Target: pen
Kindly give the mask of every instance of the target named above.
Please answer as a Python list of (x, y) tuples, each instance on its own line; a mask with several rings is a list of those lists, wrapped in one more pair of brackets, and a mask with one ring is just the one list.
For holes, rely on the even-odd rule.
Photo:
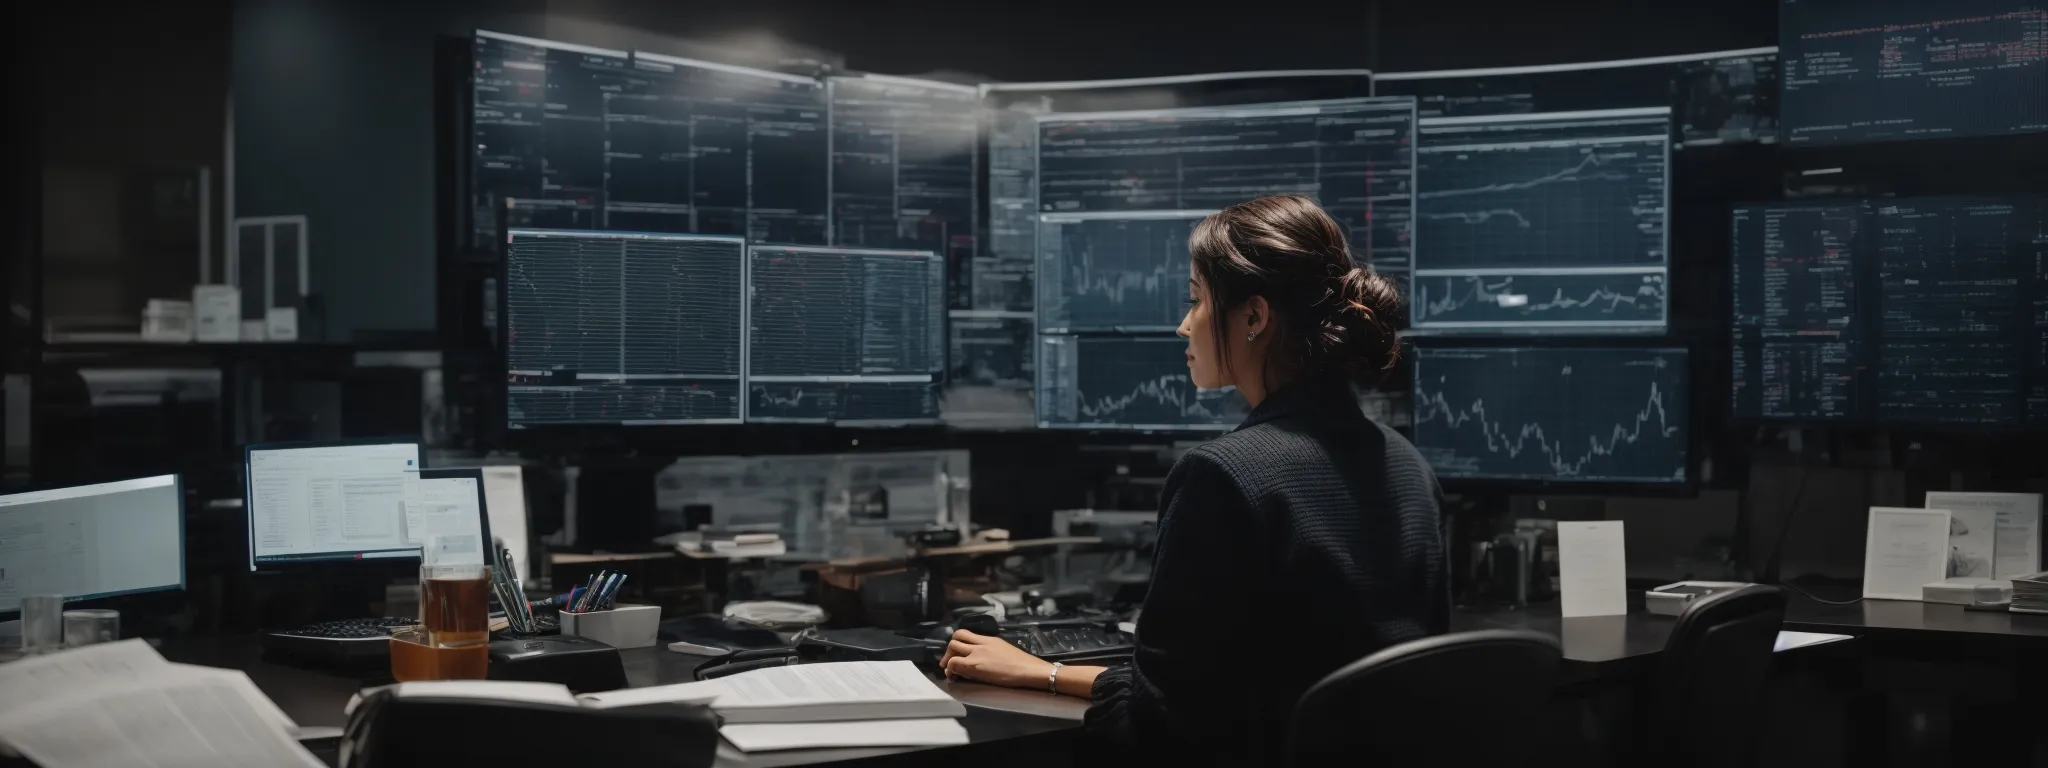
[(602, 590), (603, 586), (609, 577), (609, 572), (602, 570), (595, 577), (591, 589), (586, 592), (580, 604), (582, 610), (588, 611), (595, 610), (597, 599)]
[(616, 607), (616, 597), (620, 587), (626, 577), (624, 573), (615, 573), (609, 583), (599, 597), (601, 609), (610, 610)]
[(579, 612), (585, 612), (591, 610), (595, 595), (607, 577), (606, 572), (601, 570), (592, 577), (591, 584), (582, 594), (575, 603)]

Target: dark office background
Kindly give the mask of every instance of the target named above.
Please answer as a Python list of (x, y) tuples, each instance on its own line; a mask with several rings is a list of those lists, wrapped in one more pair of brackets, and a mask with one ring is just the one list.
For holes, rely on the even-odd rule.
[[(14, 212), (19, 238), (10, 253), (9, 373), (32, 369), (31, 321), (42, 319), (90, 326), (132, 322), (146, 298), (182, 295), (198, 278), (197, 244), (187, 225), (198, 196), (191, 170), (210, 167), (215, 200), (232, 184), (235, 216), (306, 214), (316, 242), (311, 283), (321, 307), (302, 334), (335, 350), (433, 348), (447, 333), (436, 212), (446, 204), (437, 112), (449, 109), (437, 49), (477, 29), (764, 66), (806, 59), (846, 70), (976, 81), (1047, 81), (1269, 69), (1368, 68), (1385, 72), (1607, 60), (1776, 45), (1777, 3), (1451, 2), (1214, 5), (1171, 15), (1150, 4), (1078, 3), (754, 2), (733, 4), (522, 0), (200, 2), (16, 4), (15, 89), (11, 114), (27, 203)], [(1783, 545), (1789, 574), (1805, 568), (1850, 577), (1860, 564), (1863, 510), (1876, 502), (1908, 505), (1926, 488), (2042, 489), (2041, 468), (2023, 459), (2036, 438), (1731, 427), (1722, 408), (1708, 407), (1693, 430), (1705, 453), (1698, 493), (1669, 497), (1516, 497), (1510, 501), (1523, 517), (1617, 517), (1630, 520), (1631, 555), (1659, 572), (1717, 574), (1703, 559), (1762, 559)], [(860, 446), (935, 445), (973, 449), (977, 471), (976, 518), (1035, 529), (1034, 513), (1085, 502), (1081, 488), (1042, 482), (1103, 448), (1104, 438), (1035, 434), (953, 436), (917, 431), (872, 438)], [(66, 463), (100, 455), (63, 446), (110, 438), (39, 416), (31, 443), (20, 413), (9, 412), (8, 465), (17, 484), (91, 473)], [(849, 439), (808, 436), (746, 443), (752, 451), (850, 449)], [(377, 385), (334, 373), (327, 384), (367, 402), (384, 397)], [(272, 387), (243, 418), (264, 422), (266, 404), (291, 401)], [(206, 449), (224, 457), (234, 447), (233, 434), (210, 436)], [(223, 238), (216, 213), (209, 260), (219, 271)], [(1685, 245), (1677, 244), (1672, 274), (1685, 275)], [(1692, 265), (1699, 275), (1725, 271), (1725, 261)], [(383, 414), (369, 434), (406, 421)], [(188, 451), (174, 442), (136, 450)], [(1674, 165), (1675, 177), (1703, 170)]]

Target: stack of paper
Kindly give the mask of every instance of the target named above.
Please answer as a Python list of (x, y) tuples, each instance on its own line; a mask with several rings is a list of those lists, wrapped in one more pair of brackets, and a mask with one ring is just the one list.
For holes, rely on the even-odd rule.
[(720, 734), (742, 751), (861, 746), (944, 746), (968, 743), (967, 732), (956, 720), (965, 715), (965, 707), (907, 661), (822, 663), (758, 669), (713, 680), (580, 696), (584, 707), (607, 708), (686, 700), (707, 700), (725, 723)]
[(296, 725), (240, 671), (170, 663), (143, 641), (132, 640), (69, 650), (0, 665), (0, 741), (44, 768), (147, 766), (298, 766), (317, 768), (323, 764), (291, 737)]
[(2013, 593), (2009, 610), (2013, 612), (2025, 613), (2048, 614), (2048, 572), (2040, 572), (2028, 576), (2012, 578)]

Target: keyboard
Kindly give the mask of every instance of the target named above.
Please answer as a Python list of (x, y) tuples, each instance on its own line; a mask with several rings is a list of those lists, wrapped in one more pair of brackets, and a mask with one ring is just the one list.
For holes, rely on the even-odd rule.
[(266, 651), (282, 659), (321, 666), (373, 666), (389, 658), (389, 638), (393, 630), (418, 625), (417, 618), (373, 617), (320, 622), (292, 629), (268, 632), (262, 635), (262, 644)]
[[(1104, 621), (1078, 618), (1021, 618), (1000, 625), (998, 634), (1005, 640), (1025, 651), (1046, 660), (1063, 662), (1120, 660), (1135, 652), (1134, 638), (1127, 634), (1107, 628)], [(949, 623), (926, 624), (905, 633), (940, 651), (950, 639)]]
[(1126, 635), (1107, 631), (1099, 624), (1086, 624), (1042, 623), (1004, 626), (1000, 634), (1005, 640), (1032, 655), (1052, 661), (1066, 661), (1072, 659), (1109, 657), (1130, 654), (1134, 649), (1132, 638)]

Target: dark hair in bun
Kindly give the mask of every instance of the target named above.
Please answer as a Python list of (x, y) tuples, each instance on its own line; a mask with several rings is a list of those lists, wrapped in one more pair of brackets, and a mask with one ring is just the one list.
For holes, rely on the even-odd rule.
[(1399, 291), (1392, 281), (1357, 263), (1349, 251), (1343, 228), (1312, 201), (1297, 195), (1259, 197), (1227, 208), (1202, 220), (1190, 234), (1189, 245), (1194, 271), (1208, 291), (1218, 355), (1227, 355), (1228, 313), (1256, 295), (1266, 298), (1279, 334), (1261, 371), (1299, 375), (1340, 375), (1360, 385), (1375, 385), (1395, 366), (1400, 351), (1396, 324), (1401, 308)]

